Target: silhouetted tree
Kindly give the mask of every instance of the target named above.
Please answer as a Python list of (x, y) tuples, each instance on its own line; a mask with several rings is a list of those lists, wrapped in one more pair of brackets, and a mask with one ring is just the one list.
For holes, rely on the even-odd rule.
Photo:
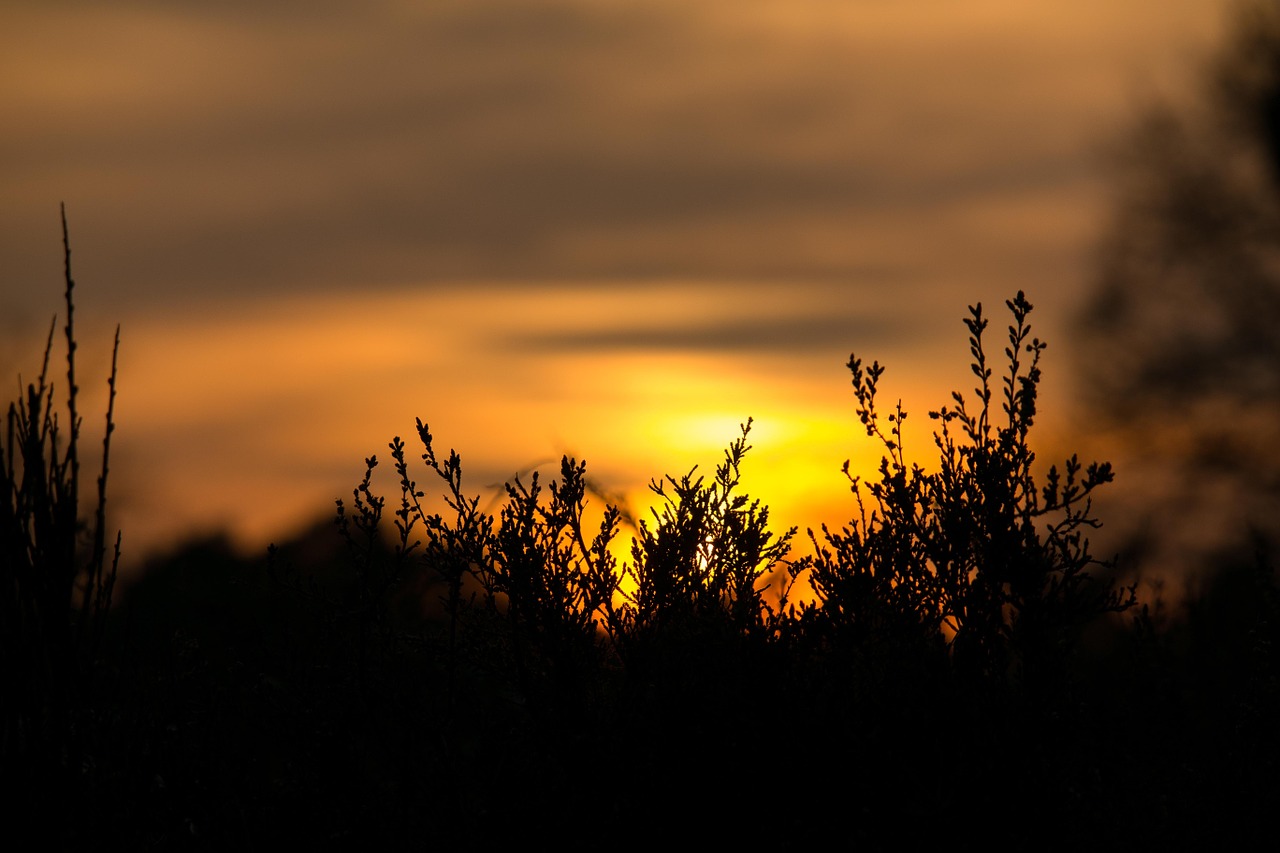
[(1183, 470), (1186, 488), (1167, 501), (1185, 505), (1212, 491), (1229, 497), (1234, 509), (1221, 515), (1256, 524), (1274, 514), (1265, 508), (1280, 492), (1280, 455), (1271, 439), (1280, 409), (1280, 4), (1252, 1), (1237, 6), (1225, 42), (1204, 69), (1195, 97), (1180, 105), (1164, 103), (1147, 110), (1118, 147), (1113, 220), (1100, 251), (1098, 282), (1080, 317), (1084, 379), (1089, 407), (1136, 440), (1132, 446), (1167, 469), (1174, 464)]
[(1097, 369), (1096, 345), (1110, 351), (1107, 371), (1092, 376), (1099, 396), (1115, 414), (1183, 409), (1200, 394), (1274, 402), (1280, 391), (1280, 235), (1280, 6), (1256, 3), (1242, 7), (1226, 46), (1208, 67), (1200, 101), (1180, 110), (1166, 104), (1153, 109), (1139, 121), (1121, 151), (1115, 217), (1103, 248), (1099, 285), (1086, 311), (1086, 329), (1098, 339), (1088, 350), (1090, 364)]

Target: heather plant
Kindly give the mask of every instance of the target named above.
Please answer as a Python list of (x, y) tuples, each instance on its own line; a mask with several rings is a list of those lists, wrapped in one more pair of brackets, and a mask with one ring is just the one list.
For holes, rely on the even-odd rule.
[[(1089, 550), (1093, 492), (1114, 477), (1108, 463), (1084, 465), (1074, 456), (1037, 478), (1029, 439), (1036, 415), (1043, 342), (1031, 336), (1030, 304), (1022, 293), (1006, 303), (1012, 317), (1004, 354), (1008, 365), (996, 380), (982, 340), (989, 323), (978, 305), (966, 317), (976, 400), (953, 394), (954, 405), (933, 412), (939, 467), (930, 473), (906, 458), (901, 430), (907, 414), (900, 403), (883, 419), (876, 398), (884, 367), (849, 361), (860, 424), (886, 450), (877, 477), (865, 482), (845, 468), (859, 513), (844, 529), (811, 536), (816, 553), (801, 560), (789, 559), (794, 529), (777, 538), (769, 529), (769, 510), (740, 491), (750, 420), (710, 479), (691, 473), (650, 483), (659, 503), (638, 527), (629, 562), (619, 564), (610, 547), (618, 533), (620, 510), (607, 504), (597, 528), (588, 530), (583, 517), (589, 491), (585, 464), (565, 457), (558, 480), (507, 483), (505, 506), (493, 517), (463, 492), (460, 457), (437, 458), (429, 429), (418, 421), (423, 461), (444, 484), (445, 514), (425, 512), (398, 436), (390, 445), (402, 491), (390, 568), (378, 575), (371, 558), (384, 503), (369, 488), (375, 456), (355, 494), (356, 526), (366, 543), (355, 549), (357, 574), (378, 587), (361, 600), (379, 601), (402, 574), (406, 558), (420, 548), (424, 564), (444, 582), (451, 691), (462, 610), (476, 604), (474, 593), (507, 624), (509, 649), (525, 696), (559, 697), (575, 707), (602, 666), (618, 664), (631, 678), (651, 683), (683, 662), (719, 654), (721, 664), (776, 641), (853, 649), (862, 660), (943, 657), (956, 672), (982, 680), (1059, 678), (1079, 629), (1102, 614), (1125, 611), (1135, 593), (1094, 576), (1102, 564)], [(804, 576), (817, 600), (792, 603), (791, 585)], [(775, 609), (764, 596), (770, 577), (782, 584)], [(338, 526), (354, 546), (341, 501)]]
[(120, 553), (120, 536), (109, 558), (106, 546), (106, 492), (114, 407), (119, 330), (113, 351), (102, 456), (91, 523), (81, 516), (81, 416), (77, 406), (78, 395), (71, 253), (64, 210), (62, 217), (65, 273), (66, 411), (56, 411), (50, 365), (56, 321), (51, 325), (40, 374), (8, 408), (5, 431), (0, 440), (0, 590), (0, 662), (8, 682), (3, 692), (0, 754), (6, 763), (34, 760), (45, 766), (74, 766), (80, 746), (71, 735), (82, 722), (75, 719), (88, 705), (95, 657), (110, 605)]
[(849, 364), (861, 425), (886, 448), (877, 479), (865, 482), (845, 469), (860, 513), (839, 533), (825, 528), (810, 578), (819, 600), (810, 616), (862, 639), (891, 625), (891, 636), (919, 639), (946, 648), (957, 672), (983, 679), (1001, 679), (1012, 673), (1023, 679), (1062, 674), (1061, 665), (1078, 628), (1099, 615), (1127, 610), (1134, 602), (1134, 591), (1095, 578), (1090, 569), (1103, 565), (1091, 554), (1087, 532), (1100, 524), (1092, 513), (1092, 493), (1114, 477), (1109, 463), (1082, 465), (1076, 456), (1050, 468), (1040, 485), (1033, 472), (1034, 454), (1027, 441), (1035, 419), (1043, 342), (1030, 336), (1031, 305), (1021, 292), (1005, 303), (1013, 317), (1004, 353), (1008, 365), (999, 382), (999, 407), (982, 338), (988, 324), (980, 305), (971, 307), (966, 323), (977, 384), (974, 403), (954, 392), (954, 405), (929, 413), (941, 425), (932, 438), (940, 454), (939, 469), (930, 473), (906, 459), (901, 428), (907, 416), (900, 402), (882, 423), (876, 395), (884, 368), (874, 362), (868, 370), (852, 355)]
[(354, 583), (345, 591), (347, 602), (346, 611), (352, 618), (356, 632), (356, 670), (362, 685), (367, 683), (371, 643), (385, 638), (389, 630), (390, 601), (404, 575), (407, 559), (416, 545), (408, 541), (409, 531), (407, 526), (401, 528), (397, 512), (397, 525), (402, 534), (391, 555), (386, 554), (379, 537), (385, 499), (372, 492), (371, 481), (378, 462), (374, 455), (366, 460), (366, 471), (362, 481), (353, 491), (354, 516), (347, 516), (343, 502), (338, 500), (335, 521), (338, 532), (347, 545), (355, 571)]
[[(766, 578), (785, 563), (795, 529), (776, 539), (769, 529), (769, 509), (739, 492), (750, 421), (727, 450), (710, 483), (695, 472), (650, 483), (659, 501), (631, 544), (631, 561), (620, 565), (611, 546), (618, 534), (622, 510), (607, 503), (594, 527), (584, 521), (590, 489), (585, 463), (564, 457), (558, 477), (545, 486), (536, 472), (527, 485), (518, 477), (506, 485), (506, 501), (495, 516), (479, 510), (479, 499), (463, 492), (460, 456), (454, 450), (444, 459), (437, 456), (428, 426), (416, 422), (425, 464), (443, 484), (444, 512), (429, 513), (422, 504), (426, 494), (409, 473), (404, 444), (398, 436), (389, 444), (400, 481), (401, 504), (395, 515), (396, 543), (388, 570), (373, 569), (384, 500), (369, 489), (376, 456), (366, 460), (366, 477), (354, 491), (354, 517), (338, 502), (337, 526), (352, 549), (357, 577), (386, 579), (363, 600), (379, 599), (401, 573), (404, 559), (413, 552), (443, 582), (450, 692), (454, 689), (461, 617), (481, 607), (501, 616), (522, 693), (531, 701), (580, 707), (590, 682), (612, 661), (634, 676), (667, 666), (678, 645), (715, 637), (718, 644), (768, 640), (778, 632), (782, 615), (765, 601)], [(792, 580), (807, 563), (788, 564)]]
[[(647, 520), (641, 521), (631, 547), (632, 560), (622, 568), (622, 606), (608, 609), (608, 630), (622, 659), (630, 669), (646, 671), (649, 679), (658, 669), (676, 667), (680, 659), (690, 660), (707, 651), (738, 655), (749, 646), (768, 642), (776, 637), (792, 580), (807, 567), (807, 560), (788, 562), (795, 527), (776, 537), (769, 527), (769, 508), (741, 491), (742, 463), (750, 447), (747, 442), (751, 424), (749, 419), (729, 447), (710, 481), (693, 470), (683, 476), (651, 481), (650, 489), (660, 502), (652, 511), (652, 527)], [(784, 577), (777, 610), (765, 599), (770, 577)]]
[[(710, 479), (691, 473), (650, 483), (659, 501), (631, 544), (631, 562), (619, 562), (614, 546), (623, 512), (607, 502), (588, 523), (589, 483), (584, 462), (564, 457), (557, 478), (514, 478), (496, 515), (481, 510), (479, 497), (465, 495), (459, 454), (438, 455), (429, 427), (417, 421), (422, 461), (441, 487), (431, 500), (409, 470), (404, 442), (397, 436), (389, 444), (402, 490), (391, 547), (378, 554), (385, 502), (370, 487), (376, 456), (366, 460), (366, 475), (353, 494), (354, 513), (339, 501), (338, 524), (352, 549), (356, 578), (404, 576), (400, 564), (410, 555), (439, 583), (443, 636), (426, 628), (425, 661), (430, 670), (444, 662), (440, 691), (424, 709), (438, 746), (428, 758), (442, 781), (439, 794), (461, 813), (492, 808), (495, 797), (513, 827), (523, 812), (541, 815), (571, 789), (582, 801), (580, 820), (597, 821), (632, 796), (645, 803), (671, 764), (709, 738), (746, 744), (756, 723), (747, 710), (765, 657), (784, 620), (765, 601), (767, 579), (787, 557), (794, 529), (776, 540), (768, 528), (769, 510), (739, 491), (749, 421)], [(605, 790), (578, 785), (597, 757), (620, 750), (631, 752), (633, 764), (604, 801)], [(491, 776), (483, 761), (500, 752), (503, 773)], [(708, 778), (705, 766), (681, 783)], [(369, 569), (381, 558), (388, 568)], [(750, 754), (744, 747), (733, 766)]]
[(503, 600), (521, 683), (526, 695), (538, 700), (538, 709), (571, 716), (581, 712), (588, 688), (600, 660), (600, 613), (616, 594), (616, 561), (608, 548), (617, 531), (619, 510), (607, 506), (597, 531), (588, 538), (583, 519), (586, 503), (585, 463), (564, 457), (561, 464), (561, 477), (548, 483), (545, 497), (536, 471), (527, 487), (517, 478), (506, 485), (507, 501), (500, 512), (499, 523), (480, 566), (480, 578), (491, 605)]
[[(1031, 448), (1045, 344), (1031, 335), (1030, 304), (1022, 293), (1005, 303), (1011, 314), (1000, 375), (987, 357), (988, 319), (977, 305), (966, 320), (976, 388), (933, 413), (936, 468), (913, 463), (903, 445), (904, 407), (882, 414), (878, 396), (884, 368), (849, 357), (859, 423), (886, 451), (877, 474), (864, 479), (845, 468), (858, 514), (839, 531), (810, 532), (814, 553), (793, 557), (794, 529), (774, 534), (767, 507), (743, 492), (750, 420), (713, 471), (651, 481), (655, 504), (631, 541), (629, 560), (617, 555), (622, 511), (607, 500), (596, 508), (585, 462), (565, 457), (556, 476), (514, 477), (493, 513), (465, 491), (459, 453), (438, 454), (428, 426), (417, 421), (420, 457), (439, 493), (418, 484), (400, 436), (388, 443), (402, 494), (393, 513), (372, 485), (378, 457), (370, 457), (350, 503), (338, 501), (337, 525), (352, 557), (346, 596), (332, 602), (336, 618), (359, 631), (327, 638), (356, 651), (362, 688), (345, 706), (359, 731), (376, 733), (375, 715), (416, 745), (389, 752), (377, 774), (395, 774), (397, 787), (429, 791), (444, 813), (500, 820), (514, 833), (553, 812), (559, 825), (609, 828), (615, 820), (658, 814), (655, 830), (734, 806), (742, 781), (759, 772), (759, 743), (768, 725), (802, 718), (822, 739), (820, 751), (781, 757), (797, 778), (826, 776), (828, 763), (857, 762), (858, 779), (813, 792), (815, 814), (839, 809), (850, 797), (906, 819), (964, 820), (986, 807), (984, 796), (1006, 796), (1030, 808), (1002, 837), (1025, 842), (1027, 826), (1061, 816), (1077, 790), (1104, 796), (1089, 763), (1110, 758), (1092, 747), (1074, 643), (1086, 625), (1133, 606), (1134, 589), (1116, 587), (1090, 549), (1093, 493), (1112, 479), (1110, 466), (1071, 459), (1042, 471)], [(415, 588), (439, 593), (439, 607), (405, 639), (390, 613)], [(594, 766), (625, 755), (607, 788), (590, 783)], [(897, 802), (886, 790), (920, 790), (919, 802)], [(948, 785), (946, 770), (961, 767), (971, 786)], [(856, 837), (875, 840), (883, 829), (868, 825)], [(1030, 803), (1017, 786), (1045, 793)], [(421, 692), (394, 686), (416, 678)], [(364, 807), (386, 810), (373, 796)]]

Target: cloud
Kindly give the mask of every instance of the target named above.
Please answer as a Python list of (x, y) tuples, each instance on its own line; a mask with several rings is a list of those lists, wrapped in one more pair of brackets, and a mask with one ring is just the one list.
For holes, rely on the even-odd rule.
[[(851, 234), (873, 216), (926, 217), (934, 208), (1018, 187), (1071, 186), (1089, 178), (1088, 150), (1079, 143), (1105, 104), (1121, 103), (1105, 57), (1142, 49), (1132, 14), (1113, 13), (1101, 26), (1075, 4), (1049, 4), (1034, 14), (998, 2), (959, 7), (920, 0), (901, 4), (807, 2), (590, 3), (583, 0), (414, 3), (173, 4), (135, 1), (58, 11), (41, 4), (14, 5), (0, 38), (0, 107), (10, 119), (0, 147), (0, 251), (17, 279), (36, 279), (46, 267), (50, 215), (59, 199), (69, 202), (80, 249), (125, 297), (161, 301), (220, 294), (497, 278), (537, 280), (658, 275), (851, 277), (864, 267), (913, 263), (912, 255), (793, 237), (796, 223), (824, 223), (821, 234)], [(938, 246), (946, 233), (914, 236)]]
[(852, 318), (844, 316), (814, 316), (778, 319), (758, 318), (724, 322), (708, 321), (676, 325), (666, 323), (626, 325), (614, 328), (596, 328), (565, 331), (517, 333), (498, 342), (503, 348), (549, 352), (601, 352), (644, 350), (654, 350), (666, 353), (684, 351), (732, 352), (736, 351), (797, 353), (813, 349), (828, 350), (832, 339), (858, 340), (862, 346), (873, 345), (901, 335), (904, 325), (900, 322)]

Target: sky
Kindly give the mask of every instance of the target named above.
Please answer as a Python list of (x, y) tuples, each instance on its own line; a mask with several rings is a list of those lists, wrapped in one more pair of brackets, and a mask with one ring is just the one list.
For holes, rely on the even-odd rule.
[[(101, 413), (114, 324), (123, 328), (110, 504), (134, 556), (193, 533), (225, 529), (250, 549), (324, 514), (361, 479), (365, 459), (424, 419), (442, 447), (459, 449), (471, 489), (488, 497), (515, 472), (554, 474), (561, 453), (582, 457), (599, 486), (640, 502), (649, 478), (713, 468), (748, 417), (753, 418), (746, 482), (786, 524), (834, 523), (852, 510), (840, 464), (871, 471), (881, 451), (858, 430), (846, 363), (851, 352), (886, 363), (885, 403), (902, 397), (917, 430), (954, 388), (968, 388), (965, 306), (982, 301), (1000, 329), (1003, 300), (1022, 288), (1037, 307), (1032, 323), (1046, 339), (1047, 442), (1071, 423), (1069, 319), (1085, 297), (1108, 207), (1107, 148), (1147, 103), (1184, 90), (1223, 29), (1226, 0), (897, 0), (471, 0), (467, 2), (8, 2), (0, 19), (0, 376), (32, 378), (52, 315), (62, 312), (61, 202), (70, 221), (85, 412)], [(928, 432), (908, 435), (925, 456)]]

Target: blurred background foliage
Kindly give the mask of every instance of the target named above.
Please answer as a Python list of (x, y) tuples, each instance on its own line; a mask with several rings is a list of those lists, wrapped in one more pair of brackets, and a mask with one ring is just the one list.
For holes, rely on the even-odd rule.
[(1275, 535), (1280, 514), (1280, 452), (1275, 441), (1280, 412), (1280, 4), (1251, 1), (1237, 6), (1224, 42), (1205, 65), (1192, 97), (1152, 102), (1113, 146), (1113, 210), (1099, 249), (1096, 282), (1077, 321), (1083, 409), (1099, 420), (1096, 426), (1118, 445), (1120, 481), (1129, 498), (1121, 519), (1130, 552), (1150, 568), (1189, 568), (1246, 542), (1252, 534)]

